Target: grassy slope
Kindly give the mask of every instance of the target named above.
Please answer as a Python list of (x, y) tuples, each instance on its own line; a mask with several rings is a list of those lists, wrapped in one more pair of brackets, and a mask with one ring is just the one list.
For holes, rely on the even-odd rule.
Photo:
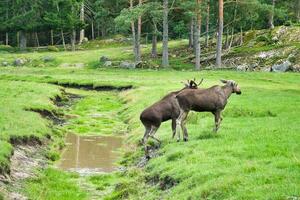
[[(127, 102), (121, 117), (129, 126), (130, 133), (128, 137), (130, 143), (136, 143), (142, 136), (144, 130), (139, 120), (139, 114), (147, 106), (156, 101), (168, 92), (182, 87), (180, 81), (194, 77), (198, 78), (205, 77), (203, 87), (207, 87), (218, 83), (218, 78), (233, 79), (239, 82), (243, 92), (242, 96), (232, 96), (224, 113), (224, 117), (219, 134), (216, 136), (212, 133), (213, 121), (211, 114), (190, 114), (188, 126), (191, 140), (187, 143), (177, 143), (170, 139), (171, 135), (170, 123), (166, 123), (156, 132), (163, 142), (159, 157), (151, 160), (145, 170), (141, 169), (131, 168), (127, 173), (114, 175), (105, 181), (101, 181), (103, 176), (91, 178), (92, 183), (99, 186), (99, 190), (104, 186), (118, 184), (111, 196), (107, 199), (131, 198), (156, 199), (161, 196), (165, 199), (200, 199), (284, 199), (290, 196), (299, 196), (300, 179), (299, 169), (300, 165), (299, 160), (299, 125), (299, 78), (298, 74), (245, 73), (216, 71), (190, 72), (106, 69), (44, 68), (2, 68), (0, 72), (0, 79), (4, 80), (3, 84), (19, 83), (12, 80), (27, 80), (21, 84), (35, 84), (34, 88), (39, 86), (43, 82), (53, 82), (119, 86), (131, 84), (135, 86), (135, 90), (120, 92), (120, 98)], [(62, 52), (54, 54), (60, 62), (86, 62), (90, 64), (97, 61), (100, 53), (106, 55), (115, 55), (115, 59), (123, 59), (123, 52), (115, 48), (102, 50), (84, 51), (74, 53)], [(129, 153), (126, 153), (125, 164), (133, 160), (143, 154), (141, 148), (130, 145)], [(165, 177), (169, 177), (177, 183), (176, 187), (166, 190), (160, 190), (160, 183), (169, 179)], [(55, 171), (50, 173), (44, 172), (46, 178), (40, 179), (44, 185), (50, 185), (56, 181)], [(71, 114), (81, 113), (85, 105), (97, 104), (98, 99), (90, 98)], [(30, 57), (43, 56), (49, 53), (31, 53), (23, 55)], [(22, 96), (23, 101), (31, 98), (31, 94), (27, 96)], [(49, 93), (42, 93), (44, 98), (49, 97)], [(4, 55), (16, 58), (20, 55)], [(57, 180), (68, 181), (68, 177)], [(174, 58), (170, 62), (180, 62)], [(86, 132), (95, 132), (92, 128)], [(156, 181), (152, 181), (153, 177), (158, 177)], [(152, 180), (147, 185), (145, 180)], [(51, 195), (52, 187), (48, 187)], [(79, 189), (75, 186), (73, 192)], [(30, 99), (27, 104), (32, 105)], [(19, 100), (19, 95), (14, 97)], [(87, 118), (83, 114), (82, 119)], [(42, 102), (50, 101), (46, 99)], [(49, 199), (49, 195), (44, 199)]]

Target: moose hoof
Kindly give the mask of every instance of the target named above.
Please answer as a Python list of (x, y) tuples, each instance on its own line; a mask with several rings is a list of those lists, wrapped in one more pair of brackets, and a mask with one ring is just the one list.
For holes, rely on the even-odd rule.
[(188, 138), (184, 138), (184, 142), (187, 142), (188, 140)]

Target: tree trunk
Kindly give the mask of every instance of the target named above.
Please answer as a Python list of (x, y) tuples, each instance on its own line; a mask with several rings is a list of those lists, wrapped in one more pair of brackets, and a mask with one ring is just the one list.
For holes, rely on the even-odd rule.
[[(137, 38), (136, 37), (135, 25), (134, 21), (131, 21), (131, 25), (132, 37), (133, 46), (133, 50), (135, 61), (136, 64), (138, 61), (136, 43)], [(130, 0), (130, 11), (133, 7), (133, 0)]]
[(274, 18), (275, 4), (275, 0), (272, 0), (272, 8), (269, 18), (269, 27), (270, 29), (274, 29)]
[(20, 47), (20, 31), (18, 31), (16, 35), (17, 45), (17, 47)]
[(162, 66), (166, 68), (167, 67), (169, 66), (168, 49), (168, 17), (168, 0), (163, 0), (163, 51), (162, 62)]
[[(9, 45), (9, 39), (8, 32), (6, 32), (5, 35), (5, 44), (8, 45)], [(10, 19), (9, 18), (8, 12), (9, 6), (8, 8), (9, 2), (9, 0), (7, 0), (6, 3), (7, 3), (6, 14), (6, 20)]]
[(238, 6), (237, 2), (238, 4), (237, 0), (235, 2), (235, 4), (234, 13), (232, 26), (231, 35), (230, 41), (228, 49), (231, 49), (233, 43), (234, 37), (234, 32), (235, 22), (237, 14), (237, 6)]
[(190, 28), (189, 43), (189, 48), (193, 48), (194, 44), (194, 19), (192, 16), (190, 24)]
[(7, 31), (5, 34), (5, 44), (8, 45), (9, 45), (9, 36)]
[(209, 30), (210, 16), (210, 3), (208, 0), (207, 5), (207, 9), (206, 24), (206, 39), (205, 41), (207, 49), (209, 46)]
[(27, 45), (27, 41), (26, 34), (24, 31), (20, 31), (19, 33), (20, 39), (20, 50), (22, 50), (22, 51), (26, 49)]
[(72, 51), (75, 51), (76, 49), (75, 42), (76, 44), (76, 30), (72, 30), (71, 41), (71, 47)]
[[(84, 6), (84, 1), (82, 1), (80, 11), (80, 21), (83, 22), (84, 22), (84, 13), (85, 15)], [(85, 30), (83, 29), (81, 29), (80, 32), (79, 44), (81, 44), (85, 36)]]
[[(141, 37), (142, 21), (142, 16), (139, 16), (138, 19), (138, 25), (137, 30), (136, 43), (137, 57), (136, 64), (140, 62), (141, 62), (141, 49), (140, 45)], [(139, 0), (139, 6), (143, 5), (142, 4), (142, 0)]]
[(296, 0), (296, 4), (295, 9), (297, 22), (300, 23), (300, 0)]
[(153, 25), (154, 27), (154, 31), (152, 37), (152, 46), (151, 57), (153, 58), (157, 58), (157, 26), (156, 22), (152, 23), (155, 25)]
[(64, 37), (64, 33), (62, 29), (61, 30), (61, 34), (62, 42), (65, 52), (66, 50), (66, 46)]
[(92, 21), (91, 24), (92, 37), (93, 41), (95, 39), (94, 28), (94, 21)]
[(197, 5), (196, 12), (196, 28), (195, 45), (195, 70), (200, 70), (200, 56), (201, 52), (200, 43), (201, 27), (201, 12), (200, 10), (201, 0), (196, 0)]
[(195, 19), (194, 17), (193, 23), (194, 21), (193, 26), (193, 33), (194, 31), (193, 36), (193, 52), (195, 53), (196, 52), (197, 40), (197, 36), (198, 38), (197, 33), (197, 29), (198, 31), (197, 26), (197, 15)]
[(221, 59), (222, 55), (222, 44), (223, 28), (223, 0), (219, 0), (219, 24), (218, 31), (217, 46), (216, 63), (216, 65), (218, 68), (221, 67), (222, 61)]
[(240, 45), (243, 45), (243, 30), (241, 26), (240, 29)]
[(228, 49), (229, 43), (229, 29), (227, 26), (226, 30), (226, 34), (225, 43), (225, 49)]
[(53, 34), (53, 30), (51, 28), (50, 32), (51, 42), (52, 47), (54, 45), (54, 41)]
[(40, 46), (39, 41), (38, 35), (36, 31), (35, 33), (36, 45), (38, 48)]

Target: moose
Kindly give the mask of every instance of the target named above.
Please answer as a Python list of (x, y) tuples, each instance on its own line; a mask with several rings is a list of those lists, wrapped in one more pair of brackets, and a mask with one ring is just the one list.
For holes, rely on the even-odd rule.
[(159, 127), (160, 127), (161, 123), (166, 121), (172, 119), (172, 127), (173, 137), (175, 136), (176, 132), (176, 120), (179, 116), (180, 112), (177, 101), (175, 98), (176, 95), (183, 91), (187, 89), (193, 90), (198, 88), (198, 86), (203, 82), (203, 78), (197, 85), (195, 78), (193, 79), (195, 80), (187, 80), (185, 87), (178, 91), (175, 91), (170, 93), (165, 96), (160, 100), (144, 110), (140, 115), (140, 119), (143, 124), (145, 128), (145, 132), (142, 140), (140, 141), (144, 145), (147, 141), (149, 137), (150, 137), (157, 141), (161, 144), (160, 140), (155, 137), (154, 136)]
[(224, 109), (227, 103), (228, 98), (230, 97), (232, 93), (241, 94), (241, 89), (235, 81), (231, 80), (222, 80), (220, 81), (226, 85), (222, 86), (216, 85), (206, 89), (195, 89), (197, 90), (187, 89), (183, 90), (176, 95), (178, 106), (180, 110), (180, 114), (176, 121), (177, 128), (177, 141), (181, 140), (180, 139), (180, 126), (183, 133), (183, 140), (188, 142), (188, 135), (187, 130), (185, 127), (186, 121), (189, 111), (204, 112), (210, 112), (214, 115), (215, 119), (215, 126), (214, 131), (217, 132), (220, 126), (222, 120), (221, 113)]

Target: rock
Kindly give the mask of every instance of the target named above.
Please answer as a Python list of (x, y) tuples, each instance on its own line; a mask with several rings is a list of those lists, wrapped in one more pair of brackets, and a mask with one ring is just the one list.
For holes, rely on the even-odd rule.
[(261, 71), (266, 72), (271, 72), (271, 67), (264, 67), (266, 68), (262, 68)]
[(111, 61), (107, 61), (104, 63), (104, 67), (111, 67), (112, 66), (112, 62)]
[(14, 61), (14, 65), (17, 66), (23, 66), (26, 62), (26, 60), (22, 58), (18, 58)]
[(56, 59), (52, 56), (48, 55), (45, 56), (41, 59), (45, 62), (51, 62), (55, 60)]
[(83, 63), (76, 63), (75, 62), (74, 67), (80, 68), (84, 68), (85, 64)]
[(300, 65), (295, 65), (291, 67), (291, 70), (294, 72), (300, 72)]
[(135, 63), (131, 63), (126, 61), (124, 61), (120, 63), (120, 67), (125, 68), (134, 69), (136, 67)]
[(278, 64), (274, 65), (271, 67), (271, 71), (278, 72), (284, 72), (288, 71), (291, 66), (291, 62), (290, 61), (286, 61), (281, 64)]
[(70, 67), (71, 66), (70, 63), (63, 63), (59, 66), (62, 67)]
[(236, 67), (237, 72), (238, 71), (245, 71), (243, 72), (248, 71), (249, 68), (248, 67), (246, 64), (243, 64)]
[(100, 58), (100, 62), (103, 63), (107, 61), (111, 61), (110, 60), (109, 58), (105, 56), (101, 56)]
[(2, 66), (6, 66), (5, 67), (9, 65), (8, 62), (4, 61), (2, 62)]
[(84, 37), (82, 41), (84, 43), (88, 42), (88, 38), (86, 37)]

